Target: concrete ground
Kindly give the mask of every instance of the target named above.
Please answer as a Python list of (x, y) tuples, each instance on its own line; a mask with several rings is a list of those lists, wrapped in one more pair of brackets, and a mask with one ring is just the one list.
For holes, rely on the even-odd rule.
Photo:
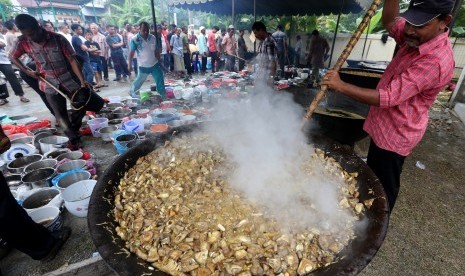
[[(435, 105), (432, 111), (430, 125), (423, 140), (405, 161), (401, 182), (401, 191), (391, 218), (387, 236), (380, 250), (373, 260), (360, 274), (364, 276), (377, 275), (463, 275), (465, 268), (463, 257), (465, 253), (465, 173), (463, 167), (465, 156), (465, 126), (458, 119), (440, 105)], [(65, 211), (64, 216), (65, 225), (71, 226), (73, 233), (53, 262), (46, 264), (34, 261), (22, 253), (14, 250), (6, 257), (0, 261), (0, 268), (3, 275), (39, 275), (50, 273), (49, 275), (115, 275), (98, 256), (92, 258), (95, 249), (88, 231), (86, 218), (75, 218)], [(31, 99), (31, 103), (21, 103), (17, 97), (11, 95), (9, 104), (1, 107), (0, 111), (11, 116), (28, 114), (41, 118), (51, 118), (36, 93), (25, 87), (26, 95)], [(117, 154), (113, 146), (91, 137), (85, 137), (84, 142), (85, 149), (92, 153), (99, 166), (101, 173)], [(129, 83), (113, 83), (109, 87), (102, 89), (101, 96), (127, 95)], [(363, 156), (367, 152), (368, 138), (356, 144), (356, 152)], [(416, 166), (418, 161), (425, 165), (425, 170)], [(446, 102), (448, 94), (441, 100)]]

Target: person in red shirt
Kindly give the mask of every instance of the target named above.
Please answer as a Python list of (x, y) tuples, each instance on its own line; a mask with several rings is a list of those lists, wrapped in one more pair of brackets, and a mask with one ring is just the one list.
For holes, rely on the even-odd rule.
[(215, 67), (219, 59), (218, 50), (216, 40), (216, 34), (219, 29), (218, 27), (214, 26), (208, 36), (207, 43), (208, 48), (211, 59), (212, 73), (216, 72), (215, 71)]
[(323, 85), (327, 85), (331, 89), (351, 97), (356, 100), (371, 105), (370, 110), (364, 125), (364, 130), (372, 137), (367, 159), (367, 164), (379, 178), (386, 192), (391, 212), (394, 206), (400, 187), (400, 177), (405, 159), (422, 138), (426, 130), (428, 122), (428, 110), (434, 102), (438, 94), (451, 80), (455, 65), (451, 43), (448, 38), (449, 30), (447, 26), (452, 20), (452, 12), (455, 0), (412, 0), (407, 11), (399, 15), (399, 0), (386, 0), (383, 7), (382, 21), (390, 36), (395, 39), (400, 48), (387, 68), (375, 90), (362, 88), (343, 82), (336, 71), (328, 71), (323, 80)]

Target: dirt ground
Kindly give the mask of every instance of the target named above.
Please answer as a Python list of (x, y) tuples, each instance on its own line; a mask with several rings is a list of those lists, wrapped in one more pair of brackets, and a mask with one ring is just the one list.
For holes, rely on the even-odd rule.
[[(364, 276), (377, 275), (463, 275), (465, 268), (463, 257), (465, 250), (465, 174), (464, 166), (465, 154), (465, 126), (441, 105), (437, 103), (431, 112), (430, 125), (423, 140), (406, 160), (401, 180), (401, 191), (395, 208), (390, 219), (390, 224), (386, 238), (375, 258), (360, 274)], [(22, 253), (14, 250), (6, 257), (0, 261), (0, 267), (2, 275), (41, 275), (57, 269), (92, 257), (95, 248), (90, 237), (85, 218), (77, 218), (64, 211), (64, 223), (74, 230), (70, 238), (53, 262), (45, 264), (32, 260)], [(87, 136), (84, 141), (85, 148), (92, 153), (99, 166), (99, 172), (103, 171), (118, 154), (112, 145)], [(26, 89), (26, 92), (37, 106), (26, 107), (12, 96), (9, 107), (2, 107), (1, 112), (10, 115), (32, 114), (41, 118), (49, 116), (36, 95)], [(101, 92), (103, 96), (118, 95), (126, 95), (129, 83), (114, 83)], [(355, 145), (355, 149), (363, 158), (366, 154), (369, 140), (365, 139)], [(112, 275), (111, 270), (95, 271), (92, 275)], [(443, 94), (440, 99), (445, 103), (450, 94)], [(417, 167), (417, 161), (424, 165), (424, 169)]]

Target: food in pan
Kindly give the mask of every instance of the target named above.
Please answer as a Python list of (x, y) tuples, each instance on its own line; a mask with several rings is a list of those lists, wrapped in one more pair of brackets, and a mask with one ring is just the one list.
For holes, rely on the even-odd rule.
[[(327, 180), (338, 184), (339, 211), (349, 213), (349, 219), (343, 221), (337, 231), (316, 225), (312, 227), (299, 227), (298, 221), (292, 222), (293, 212), (288, 210), (282, 210), (287, 218), (286, 227), (258, 201), (249, 198), (230, 183), (230, 172), (235, 169), (235, 164), (229, 160), (220, 147), (205, 135), (194, 135), (176, 139), (138, 160), (135, 166), (128, 171), (121, 180), (115, 196), (114, 216), (119, 225), (116, 229), (117, 234), (124, 240), (129, 251), (161, 270), (172, 275), (303, 275), (329, 265), (337, 260), (337, 254), (355, 237), (354, 226), (359, 219), (365, 208), (369, 208), (370, 202), (359, 203), (356, 178), (358, 173), (347, 173), (333, 158), (326, 158), (322, 150), (314, 150), (302, 164), (297, 164), (306, 174), (311, 175), (318, 169), (325, 170)], [(312, 202), (302, 202), (309, 212), (314, 212), (315, 206)]]

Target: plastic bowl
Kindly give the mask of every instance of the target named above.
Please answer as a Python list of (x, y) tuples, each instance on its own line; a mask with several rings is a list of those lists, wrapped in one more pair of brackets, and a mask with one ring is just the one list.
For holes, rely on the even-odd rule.
[(95, 186), (97, 182), (96, 180), (81, 180), (69, 186), (62, 191), (61, 195), (65, 203), (65, 206), (70, 213), (78, 217), (85, 217), (87, 216), (90, 197)]
[(150, 128), (151, 131), (157, 133), (159, 133), (166, 132), (169, 128), (167, 124), (152, 124)]

